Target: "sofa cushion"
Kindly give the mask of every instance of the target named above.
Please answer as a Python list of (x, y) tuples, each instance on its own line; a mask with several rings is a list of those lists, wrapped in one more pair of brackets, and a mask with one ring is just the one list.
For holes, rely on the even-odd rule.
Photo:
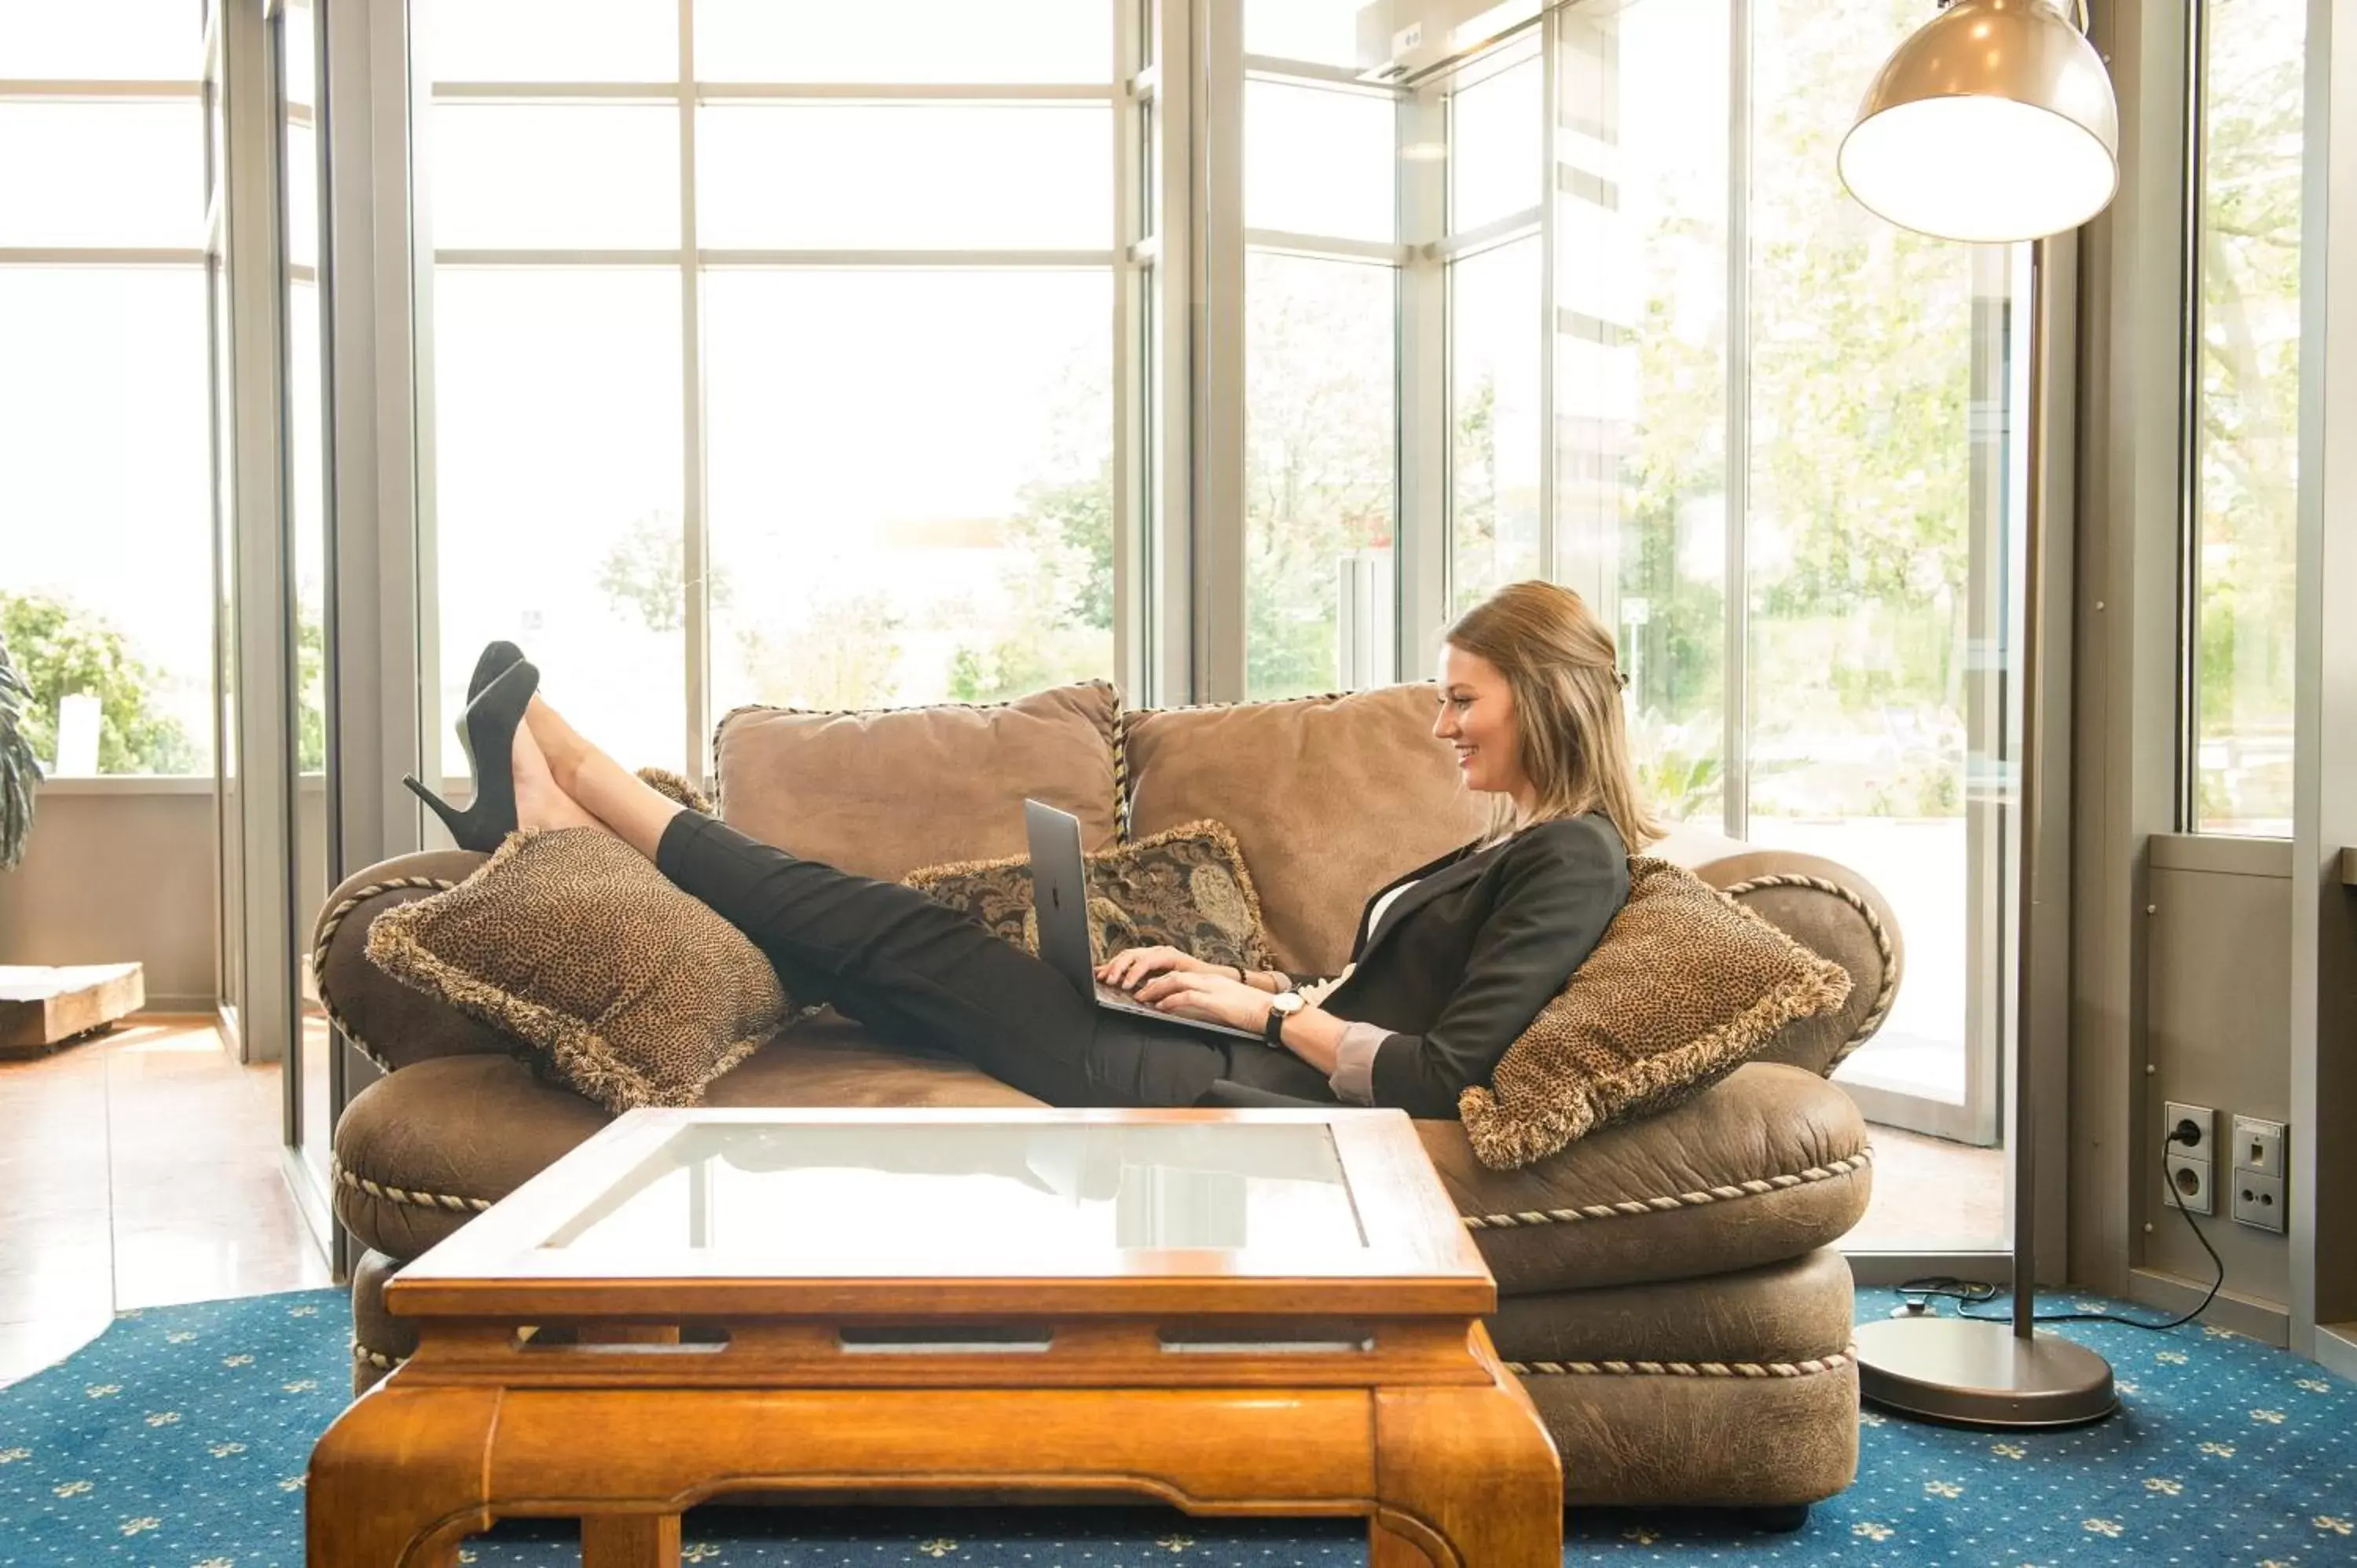
[(670, 881), (644, 856), (600, 827), (517, 832), (459, 886), (380, 914), (369, 930), (367, 956), (388, 973), (533, 1046), (567, 1084), (608, 1110), (697, 1104), (708, 1086), (774, 1034), (786, 1017), (787, 999), (768, 960), (740, 931)]
[[(1092, 950), (1100, 960), (1125, 948), (1167, 945), (1211, 962), (1260, 970), (1269, 966), (1258, 895), (1232, 832), (1209, 821), (1186, 824), (1086, 856)], [(904, 880), (941, 902), (967, 914), (1001, 939), (1035, 953), (1039, 950), (1033, 879), (1027, 856), (920, 868)]]
[(1422, 1141), (1498, 1281), (1501, 1296), (1714, 1275), (1803, 1254), (1837, 1240), (1861, 1218), (1870, 1193), (1870, 1156), (1865, 1123), (1848, 1096), (1813, 1073), (1785, 1065), (1756, 1062), (1741, 1068), (1694, 1099), (1659, 1116), (1605, 1129), (1538, 1163), (1512, 1171), (1495, 1171), (1479, 1162), (1458, 1122), (1418, 1122)]
[(1120, 701), (1109, 684), (1094, 682), (1058, 688), (997, 705), (943, 705), (888, 711), (826, 713), (765, 707), (740, 707), (722, 720), (714, 742), (722, 816), (737, 830), (795, 854), (872, 877), (895, 881), (921, 866), (1017, 854), (1025, 850), (1024, 799), (1034, 797), (1080, 818), (1086, 849), (1104, 848), (1119, 837), (1114, 740)]
[(1346, 962), (1363, 901), (1394, 877), (1478, 836), (1487, 823), (1487, 798), (1465, 790), (1448, 749), (1431, 736), (1437, 689), (1422, 682), (1327, 698), (1134, 713), (1123, 724), (1131, 835), (1146, 836), (1204, 817), (1224, 823), (1235, 833), (1260, 892), (1275, 965), (1300, 975), (1332, 975)]
[[(338, 1218), (362, 1243), (400, 1261), (414, 1259), (608, 1123), (608, 1114), (574, 1091), (535, 1075), (522, 1061), (500, 1055), (448, 1057), (419, 1063), (379, 1079), (352, 1099), (336, 1130), (335, 1201)], [(952, 1056), (931, 1057), (890, 1049), (839, 1015), (823, 1011), (787, 1030), (713, 1085), (705, 1102), (716, 1107), (812, 1106), (1031, 1106), (1039, 1102)]]
[(1599, 1127), (1661, 1112), (1683, 1101), (1760, 1052), (1788, 1021), (1836, 1011), (1852, 986), (1848, 973), (1680, 866), (1645, 856), (1631, 856), (1628, 897), (1593, 951), (1506, 1051), (1488, 1085), (1466, 1089), (1458, 1106), (1468, 1139), (1485, 1165), (1507, 1170), (1553, 1154)]
[(1772, 1376), (1847, 1355), (1853, 1339), (1854, 1281), (1847, 1261), (1837, 1248), (1823, 1247), (1792, 1258), (1709, 1277), (1709, 1310), (1697, 1310), (1693, 1281), (1655, 1281), (1591, 1289), (1502, 1297), (1488, 1326), (1500, 1357), (1526, 1376), (1577, 1376), (1628, 1368), (1633, 1375), (1686, 1375), (1684, 1369), (1728, 1369), (1728, 1375)]

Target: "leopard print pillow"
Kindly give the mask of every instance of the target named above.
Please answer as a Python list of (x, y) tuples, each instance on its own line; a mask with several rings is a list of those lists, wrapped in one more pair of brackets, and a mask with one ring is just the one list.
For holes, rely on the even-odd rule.
[[(1168, 945), (1215, 964), (1265, 970), (1271, 965), (1263, 930), (1259, 900), (1233, 834), (1217, 822), (1200, 821), (1087, 856), (1092, 941), (1099, 960), (1128, 947)], [(1027, 856), (923, 867), (903, 878), (906, 884), (973, 918), (1000, 938), (1036, 953), (1038, 945), (1031, 875)]]
[(609, 1111), (697, 1104), (712, 1081), (753, 1052), (788, 1020), (789, 1004), (769, 960), (726, 920), (670, 882), (643, 856), (601, 828), (567, 828), (514, 833), (487, 862), (455, 887), (378, 915), (367, 933), (365, 955), (390, 976), (511, 1035), (533, 1049), (533, 1065)]

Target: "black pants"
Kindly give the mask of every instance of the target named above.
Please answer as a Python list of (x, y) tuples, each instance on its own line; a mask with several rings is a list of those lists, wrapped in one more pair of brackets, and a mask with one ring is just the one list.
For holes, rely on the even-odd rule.
[(1288, 1052), (1102, 1010), (1042, 961), (912, 888), (853, 875), (760, 843), (711, 818), (684, 810), (667, 824), (655, 860), (663, 875), (735, 925), (768, 956), (795, 1002), (824, 1002), (890, 1040), (957, 1053), (1002, 1081), (1055, 1106), (1184, 1106), (1286, 1096), (1329, 1104), (1334, 1098), (1324, 1077)]

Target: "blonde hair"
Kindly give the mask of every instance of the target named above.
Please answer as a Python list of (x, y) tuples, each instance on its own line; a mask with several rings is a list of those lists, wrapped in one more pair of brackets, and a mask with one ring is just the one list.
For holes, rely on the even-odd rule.
[(1610, 821), (1632, 855), (1663, 836), (1663, 830), (1641, 800), (1631, 757), (1614, 641), (1576, 591), (1544, 581), (1523, 581), (1501, 587), (1457, 620), (1446, 632), (1446, 643), (1486, 660), (1501, 672), (1512, 694), (1520, 768), (1536, 792), (1532, 812), (1523, 820), (1514, 800), (1501, 796), (1489, 835), (1493, 840), (1529, 823), (1598, 811)]

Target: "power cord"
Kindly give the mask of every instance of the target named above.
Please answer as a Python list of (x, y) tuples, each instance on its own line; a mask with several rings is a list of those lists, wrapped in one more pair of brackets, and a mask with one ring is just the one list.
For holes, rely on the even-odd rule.
[[(2201, 1302), (2193, 1309), (2169, 1321), (2155, 1323), (2109, 1313), (2074, 1312), (2033, 1315), (2033, 1322), (2103, 1321), (2154, 1331), (2172, 1330), (2200, 1316), (2212, 1304), (2222, 1284), (2226, 1267), (2200, 1229), (2190, 1210), (2181, 1202), (2175, 1205), (2216, 1268), (2216, 1277)], [(1928, 1276), (1900, 1284), (1900, 1294), (1920, 1298), (1944, 1297), (1957, 1301), (1957, 1316), (1984, 1321), (2010, 1321), (2010, 1315), (1973, 1314), (1966, 1307), (1996, 1300), (2000, 1293), (1996, 1284), (1950, 1276)], [(2168, 1183), (2168, 1149), (2178, 1143), (2191, 1144), (2200, 1142), (2200, 1130), (2188, 1120), (2168, 1133), (2161, 1153), (2165, 1187)], [(2026, 1261), (2016, 1260), (2017, 1267), (2026, 1266)]]

